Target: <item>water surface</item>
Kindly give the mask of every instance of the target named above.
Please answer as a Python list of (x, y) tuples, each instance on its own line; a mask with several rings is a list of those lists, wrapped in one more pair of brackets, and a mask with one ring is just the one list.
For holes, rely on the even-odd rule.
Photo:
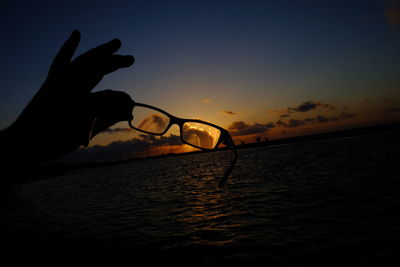
[(321, 141), (317, 141), (240, 150), (237, 166), (224, 189), (217, 189), (217, 177), (222, 176), (229, 161), (229, 151), (145, 160), (78, 170), (61, 176), (21, 186), (6, 200), (2, 207), (3, 221), (2, 234), (8, 247), (4, 252), (17, 263), (36, 263), (42, 266), (84, 266), (101, 263), (112, 266), (128, 262), (130, 266), (162, 265), (169, 264), (188, 266), (230, 266), (235, 263), (252, 266), (333, 266), (371, 264), (383, 266), (391, 260), (396, 260), (397, 246), (400, 240), (399, 208), (400, 200), (400, 144), (398, 131)]

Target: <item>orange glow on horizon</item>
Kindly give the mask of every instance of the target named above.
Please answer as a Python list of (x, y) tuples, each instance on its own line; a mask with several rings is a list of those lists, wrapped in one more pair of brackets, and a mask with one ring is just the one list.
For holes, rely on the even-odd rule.
[(140, 153), (142, 157), (158, 156), (161, 155), (176, 154), (185, 153), (200, 150), (191, 146), (184, 144), (180, 145), (168, 145), (158, 146), (152, 147), (147, 150)]

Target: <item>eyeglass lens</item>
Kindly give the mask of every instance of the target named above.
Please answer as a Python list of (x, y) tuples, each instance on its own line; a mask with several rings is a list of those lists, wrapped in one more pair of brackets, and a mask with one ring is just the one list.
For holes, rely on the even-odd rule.
[(184, 122), (182, 129), (182, 139), (189, 144), (199, 147), (207, 149), (214, 149), (218, 142), (221, 134), (220, 130), (214, 127), (210, 126), (206, 124), (195, 122)]
[(132, 126), (142, 131), (154, 134), (160, 134), (164, 132), (169, 125), (170, 119), (167, 115), (163, 113), (156, 110), (145, 107), (137, 106), (133, 110), (133, 119), (131, 122)]

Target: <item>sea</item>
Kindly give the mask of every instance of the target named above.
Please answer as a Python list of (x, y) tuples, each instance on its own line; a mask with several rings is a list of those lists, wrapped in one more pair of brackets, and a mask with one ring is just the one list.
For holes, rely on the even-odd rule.
[(325, 140), (319, 140), (238, 150), (239, 160), (224, 188), (217, 188), (218, 180), (229, 165), (231, 151), (226, 151), (138, 160), (123, 163), (76, 169), (42, 180), (21, 185), (3, 196), (1, 206), (1, 266), (241, 266), (400, 266), (400, 130)]

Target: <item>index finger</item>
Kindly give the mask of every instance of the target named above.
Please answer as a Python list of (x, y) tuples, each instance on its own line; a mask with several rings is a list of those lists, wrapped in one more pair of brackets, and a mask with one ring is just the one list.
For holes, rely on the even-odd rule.
[(80, 32), (76, 30), (74, 30), (70, 36), (64, 43), (60, 49), (58, 53), (54, 59), (52, 64), (50, 68), (50, 72), (55, 72), (61, 69), (66, 67), (70, 62), (72, 58), (72, 57), (75, 52), (80, 41)]

